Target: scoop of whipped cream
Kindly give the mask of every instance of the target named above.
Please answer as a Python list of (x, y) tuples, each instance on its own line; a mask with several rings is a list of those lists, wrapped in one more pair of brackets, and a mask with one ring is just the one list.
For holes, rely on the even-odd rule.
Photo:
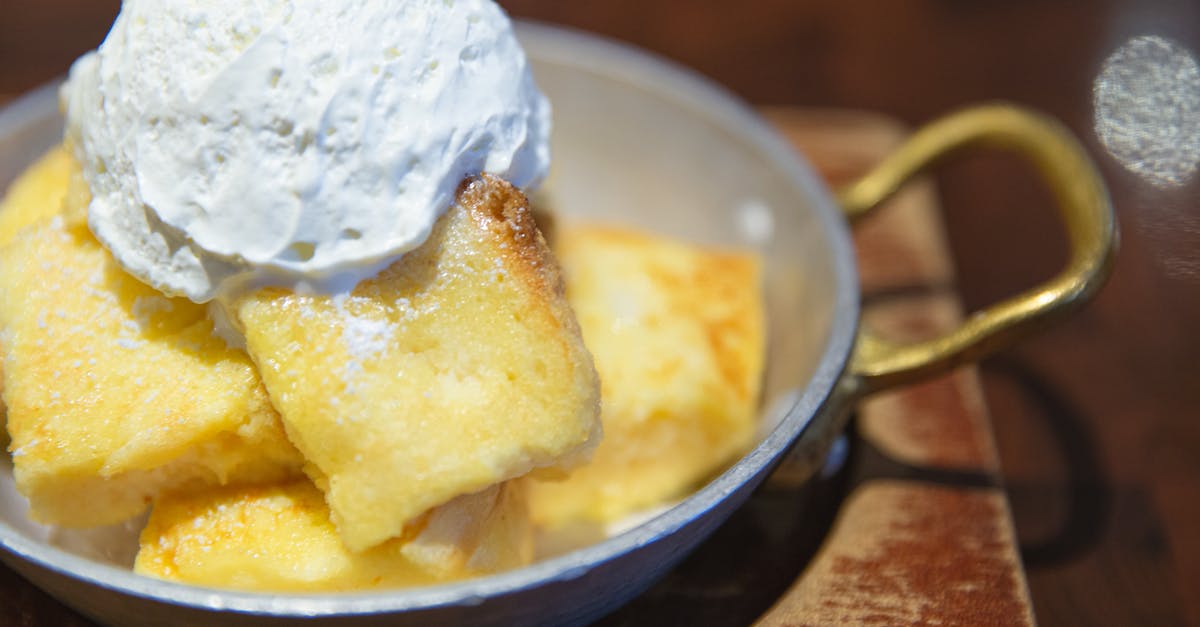
[(356, 283), (422, 243), (466, 176), (491, 172), (522, 188), (537, 184), (548, 169), (549, 105), (536, 86), (506, 14), (490, 0), (344, 0), (336, 2), (285, 0), (127, 0), (102, 46), (75, 62), (64, 90), (68, 142), (73, 146), (93, 195), (89, 211), (89, 227), (129, 272), (164, 292), (204, 302), (254, 284), (278, 284), (319, 289)]

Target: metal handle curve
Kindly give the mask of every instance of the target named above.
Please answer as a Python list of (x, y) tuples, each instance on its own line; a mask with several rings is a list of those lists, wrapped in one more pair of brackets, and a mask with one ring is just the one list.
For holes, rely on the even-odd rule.
[(1004, 103), (974, 107), (946, 116), (922, 128), (869, 173), (839, 191), (838, 200), (849, 219), (856, 220), (892, 195), (907, 180), (959, 148), (979, 146), (1010, 150), (1029, 160), (1051, 189), (1069, 238), (1070, 258), (1066, 268), (1045, 284), (971, 314), (956, 328), (934, 339), (898, 345), (862, 330), (850, 366), (850, 380), (856, 394), (864, 394), (928, 378), (981, 358), (1013, 343), (1087, 301), (1105, 281), (1111, 268), (1116, 239), (1115, 219), (1108, 194), (1099, 173), (1074, 137), (1061, 124), (1042, 114)]

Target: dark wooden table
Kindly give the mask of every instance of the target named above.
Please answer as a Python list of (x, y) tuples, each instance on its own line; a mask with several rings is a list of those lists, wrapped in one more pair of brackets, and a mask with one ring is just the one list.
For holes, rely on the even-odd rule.
[[(1192, 174), (1166, 185), (1123, 165), (1102, 143), (1094, 114), (1094, 89), (1106, 59), (1136, 36), (1156, 36), (1194, 62), (1200, 47), (1200, 5), (1170, 0), (1000, 2), (927, 0), (883, 3), (775, 0), (740, 3), (707, 0), (503, 1), (513, 15), (565, 24), (635, 43), (696, 68), (756, 104), (837, 107), (881, 111), (915, 125), (965, 104), (1002, 98), (1041, 109), (1063, 120), (1089, 147), (1109, 183), (1122, 231), (1122, 247), (1112, 280), (1096, 302), (1071, 320), (983, 365), (983, 381), (1037, 619), (1047, 625), (1200, 624), (1200, 372), (1200, 176)], [(963, 304), (969, 310), (1009, 295), (1052, 274), (1064, 260), (1064, 245), (1046, 194), (1023, 167), (1007, 157), (984, 155), (946, 165), (938, 174), (939, 191)], [(118, 6), (113, 0), (3, 0), (0, 11), (0, 102), (63, 72), (74, 57), (99, 42)], [(1185, 119), (1199, 96), (1185, 71), (1172, 83), (1183, 92), (1160, 91), (1156, 107), (1176, 107)], [(1170, 141), (1180, 148), (1195, 146), (1195, 123)]]

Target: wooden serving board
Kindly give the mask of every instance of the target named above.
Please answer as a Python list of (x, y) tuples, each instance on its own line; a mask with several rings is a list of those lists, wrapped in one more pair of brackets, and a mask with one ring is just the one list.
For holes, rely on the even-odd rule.
[[(855, 461), (854, 478), (823, 545), (797, 579), (760, 618), (761, 625), (893, 625), (906, 624), (1033, 625), (1032, 610), (1006, 498), (999, 481), (999, 466), (986, 407), (974, 367), (923, 384), (876, 396), (861, 406), (854, 426), (863, 452)], [(855, 229), (866, 324), (893, 339), (918, 339), (955, 325), (961, 319), (951, 263), (932, 182), (923, 180), (911, 185)], [(902, 141), (906, 130), (886, 117), (852, 112), (779, 109), (764, 112), (834, 186), (847, 181), (865, 171)]]

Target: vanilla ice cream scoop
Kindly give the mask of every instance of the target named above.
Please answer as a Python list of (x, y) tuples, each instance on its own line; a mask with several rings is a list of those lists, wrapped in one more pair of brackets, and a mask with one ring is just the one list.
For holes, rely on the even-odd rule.
[(548, 168), (549, 105), (534, 83), (507, 16), (491, 0), (350, 0), (335, 2), (288, 0), (127, 0), (102, 47), (76, 61), (64, 91), (68, 134), (93, 195), (88, 215), (90, 228), (129, 272), (164, 292), (204, 302), (247, 286), (267, 283), (316, 288), (358, 282), (422, 243), (466, 176), (491, 172), (522, 188), (535, 185)]

